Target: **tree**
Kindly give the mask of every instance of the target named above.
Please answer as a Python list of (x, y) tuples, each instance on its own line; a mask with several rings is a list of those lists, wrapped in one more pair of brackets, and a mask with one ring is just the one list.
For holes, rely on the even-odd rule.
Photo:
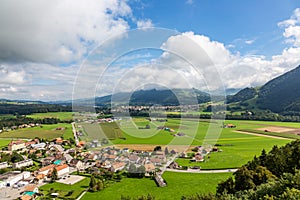
[(97, 184), (96, 188), (97, 186), (97, 191), (99, 191), (103, 190), (104, 186), (103, 181), (102, 180), (98, 180)]
[(70, 143), (70, 144), (74, 145), (75, 144), (75, 140), (72, 138), (69, 139)]
[(262, 166), (266, 166), (266, 162), (267, 154), (265, 149), (263, 149), (261, 155), (259, 156), (260, 162), (260, 163)]
[(239, 191), (251, 189), (255, 188), (256, 185), (254, 184), (253, 179), (253, 175), (249, 169), (245, 166), (243, 166), (234, 173), (235, 177), (235, 190)]
[(13, 151), (11, 158), (11, 162), (14, 163), (21, 161), (25, 160), (24, 159), (22, 156), (15, 151)]
[(156, 146), (154, 149), (154, 151), (161, 151), (162, 150), (161, 146)]
[(217, 194), (222, 194), (226, 193), (233, 194), (235, 191), (235, 184), (231, 176), (230, 178), (229, 178), (225, 181), (222, 182), (218, 184), (217, 189)]
[(144, 165), (141, 165), (141, 166), (137, 168), (137, 176), (141, 178), (145, 176), (146, 170)]
[(51, 182), (53, 182), (58, 179), (58, 175), (57, 170), (58, 169), (54, 168), (51, 175)]
[(95, 192), (93, 191), (97, 191), (96, 190), (97, 183), (94, 175), (92, 173), (91, 179), (90, 177), (89, 190)]
[(168, 155), (169, 153), (169, 151), (167, 147), (165, 147), (165, 155)]
[(135, 177), (137, 172), (137, 168), (136, 168), (135, 164), (130, 164), (129, 166), (128, 173), (128, 177)]

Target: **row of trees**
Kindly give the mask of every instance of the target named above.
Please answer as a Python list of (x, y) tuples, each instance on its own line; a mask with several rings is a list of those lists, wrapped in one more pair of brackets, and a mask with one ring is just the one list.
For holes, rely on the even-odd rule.
[(21, 115), (26, 115), (34, 113), (38, 113), (57, 112), (71, 112), (72, 110), (72, 106), (65, 106), (57, 104), (50, 104), (42, 103), (38, 103), (36, 104), (0, 104), (0, 114), (13, 114), (17, 113)]
[(73, 121), (67, 120), (61, 120), (57, 118), (50, 118), (36, 119), (24, 116), (16, 116), (18, 117), (14, 117), (4, 118), (0, 119), (0, 129), (2, 129), (5, 127), (9, 127), (18, 126), (24, 124), (28, 124), (32, 123), (37, 124), (49, 124), (66, 123), (70, 123)]

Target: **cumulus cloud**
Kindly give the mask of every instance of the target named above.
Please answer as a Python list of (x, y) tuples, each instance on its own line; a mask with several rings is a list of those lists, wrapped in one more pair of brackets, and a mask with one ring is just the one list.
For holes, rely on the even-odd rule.
[(141, 20), (137, 21), (137, 28), (141, 28), (142, 29), (146, 28), (150, 28), (154, 26), (152, 22), (152, 20), (148, 19), (144, 20)]
[(72, 95), (73, 85), (80, 63), (87, 53), (97, 45), (106, 39), (124, 32), (129, 29), (129, 25), (127, 21), (132, 17), (132, 10), (128, 5), (126, 0), (111, 0), (107, 1), (89, 0), (85, 1), (59, 0), (48, 1), (44, 0), (31, 0), (26, 2), (19, 0), (5, 0), (1, 2), (0, 15), (0, 97), (14, 99), (18, 98), (25, 99), (52, 100), (71, 99)]
[(286, 42), (289, 43), (293, 44), (295, 47), (299, 47), (300, 45), (300, 8), (296, 8), (294, 12), (290, 19), (283, 21), (278, 23), (279, 26), (284, 28), (284, 32), (283, 35), (286, 39)]
[[(78, 95), (74, 98), (82, 98), (107, 94), (114, 92), (127, 91), (149, 87), (149, 85), (158, 85), (169, 88), (189, 88), (193, 87), (205, 90), (215, 89), (222, 83), (227, 88), (242, 88), (250, 86), (258, 86), (279, 75), (299, 65), (300, 61), (300, 9), (296, 9), (290, 19), (278, 23), (279, 27), (283, 28), (283, 35), (290, 44), (279, 54), (273, 56), (269, 59), (260, 55), (242, 55), (232, 52), (233, 45), (226, 45), (220, 42), (212, 40), (207, 36), (188, 32), (183, 33), (166, 38), (161, 44), (162, 53), (144, 54), (131, 54), (119, 59), (119, 62), (107, 69), (102, 65), (103, 59), (111, 60), (111, 51), (104, 49), (99, 49), (100, 55), (102, 50), (106, 52), (107, 57), (95, 57), (89, 60), (85, 69), (78, 74), (80, 67), (77, 61), (81, 60), (95, 45), (111, 36), (129, 30), (129, 25), (125, 19), (132, 17), (132, 12), (125, 0), (99, 1), (94, 0), (82, 1), (61, 0), (45, 1), (34, 0), (27, 2), (12, 0), (4, 0), (0, 8), (0, 98), (54, 100), (71, 99), (74, 85), (78, 86)], [(151, 19), (136, 21), (138, 28), (147, 28), (153, 26)], [(252, 44), (255, 40), (246, 40), (242, 43)], [(109, 44), (108, 48), (113, 48), (115, 44)], [(95, 92), (95, 83), (99, 84)], [(128, 63), (122, 67), (121, 63)]]
[[(205, 51), (212, 61), (214, 65), (219, 72), (219, 74), (226, 88), (241, 88), (251, 86), (257, 86), (261, 85), (265, 83), (269, 80), (299, 65), (300, 61), (300, 57), (298, 56), (300, 52), (300, 48), (291, 47), (283, 50), (281, 54), (273, 56), (271, 60), (266, 59), (264, 56), (256, 55), (246, 55), (234, 54), (227, 49), (224, 44), (216, 41), (211, 41), (208, 37), (201, 35), (196, 35), (190, 32), (182, 34), (189, 37), (199, 45)], [(177, 43), (173, 45), (177, 48), (180, 48)], [(181, 48), (190, 48), (185, 46), (181, 46)]]
[(27, 62), (25, 61), (57, 64), (72, 62), (79, 59), (87, 52), (87, 48), (93, 44), (98, 43), (110, 36), (122, 32), (129, 29), (129, 25), (124, 19), (124, 17), (130, 17), (132, 13), (125, 0), (114, 0), (106, 1), (90, 0), (86, 1), (58, 0), (47, 1), (33, 0), (28, 1), (16, 0), (5, 0), (1, 2), (0, 13), (0, 60), (8, 62)]
[(9, 68), (6, 66), (0, 66), (0, 84), (6, 84), (17, 85), (24, 84), (25, 82), (25, 71), (21, 69), (14, 70), (14, 69)]

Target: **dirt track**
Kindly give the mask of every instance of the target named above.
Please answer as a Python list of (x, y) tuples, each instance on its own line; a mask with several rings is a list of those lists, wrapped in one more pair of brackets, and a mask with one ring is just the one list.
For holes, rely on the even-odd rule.
[(255, 130), (259, 130), (263, 131), (268, 130), (270, 132), (275, 132), (280, 133), (289, 132), (296, 131), (299, 129), (293, 128), (284, 127), (278, 126), (266, 126), (268, 127), (258, 128)]
[(244, 131), (233, 131), (235, 132), (245, 134), (253, 135), (262, 137), (266, 137), (278, 139), (290, 140), (292, 139), (281, 137), (268, 135), (253, 133), (252, 133)]

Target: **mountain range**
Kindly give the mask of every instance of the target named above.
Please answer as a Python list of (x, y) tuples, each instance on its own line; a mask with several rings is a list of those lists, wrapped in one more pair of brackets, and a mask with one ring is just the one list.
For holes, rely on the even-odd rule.
[(290, 71), (271, 80), (262, 86), (254, 88), (246, 88), (233, 95), (227, 96), (227, 102), (229, 105), (233, 105), (241, 107), (244, 107), (244, 109), (254, 109), (269, 110), (273, 112), (283, 114), (287, 114), (300, 113), (300, 64), (298, 67)]
[[(294, 69), (271, 80), (262, 86), (253, 88), (246, 88), (242, 89), (236, 93), (227, 95), (226, 101), (228, 110), (234, 111), (257, 110), (268, 110), (272, 112), (287, 115), (300, 115), (300, 65)], [(93, 99), (79, 99), (74, 101), (73, 103), (83, 106), (87, 105), (104, 106), (108, 106), (112, 103), (119, 105), (126, 105), (129, 101), (129, 105), (163, 105), (167, 106), (174, 105), (185, 105), (199, 103), (206, 103), (211, 101), (211, 96), (207, 93), (194, 88), (189, 89), (168, 89), (160, 90), (162, 89), (139, 90), (132, 93), (126, 92), (122, 92), (111, 95), (104, 96)], [(54, 104), (71, 106), (72, 101), (43, 102), (39, 101), (23, 101), (19, 100), (15, 101), (12, 100), (0, 99), (1, 108), (6, 104), (13, 104), (14, 101), (17, 105), (40, 104)], [(237, 90), (229, 89), (225, 91), (227, 92), (233, 93)], [(222, 100), (222, 97), (214, 96), (214, 100), (218, 99)]]

